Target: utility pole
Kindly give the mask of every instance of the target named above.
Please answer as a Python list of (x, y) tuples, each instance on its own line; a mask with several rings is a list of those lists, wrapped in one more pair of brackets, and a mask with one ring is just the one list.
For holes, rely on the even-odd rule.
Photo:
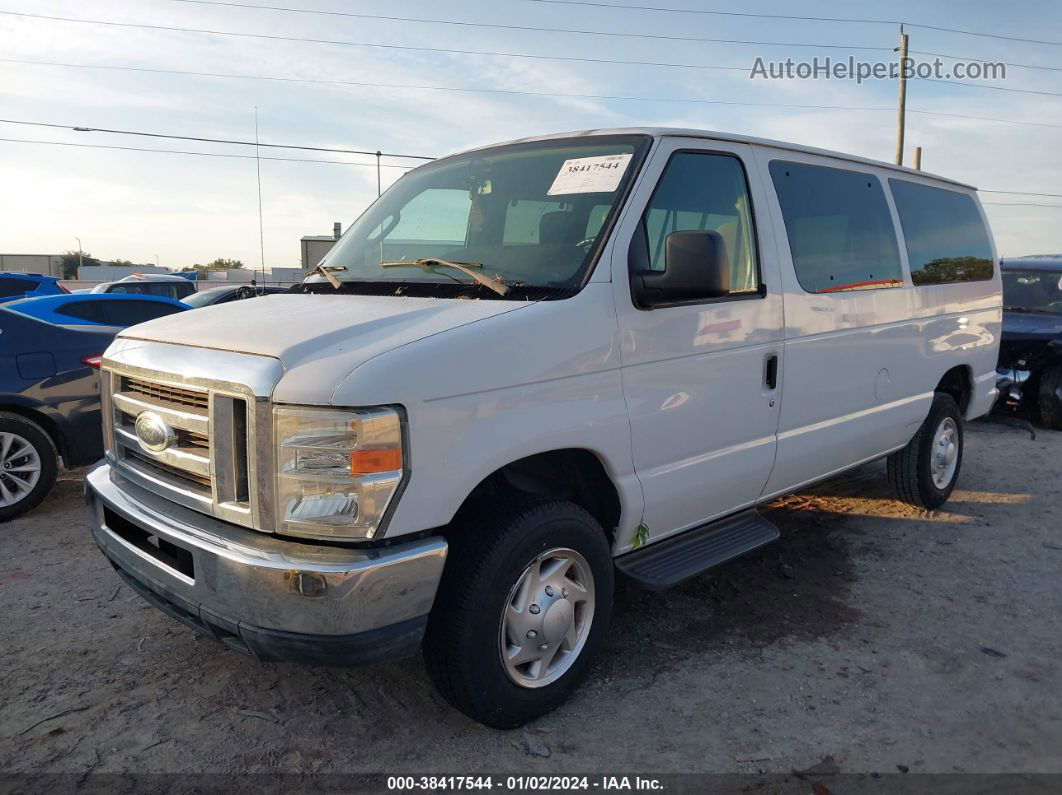
[(260, 233), (260, 255), (261, 275), (262, 283), (265, 284), (264, 245), (264, 226), (262, 204), (259, 146), (258, 113), (257, 106), (254, 106), (255, 132), (255, 150), (258, 196), (259, 221)]
[(82, 245), (81, 241), (79, 237), (74, 237), (78, 242), (78, 258), (79, 256), (78, 278), (80, 278), (80, 271), (82, 267), (82, 259), (83, 261), (82, 252)]
[(921, 165), (922, 147), (918, 145), (915, 149), (914, 162), (914, 168), (917, 170), (921, 170)]
[(376, 158), (376, 165), (378, 189), (378, 198), (382, 193), (381, 164), (382, 152), (378, 150), (375, 154)]
[(908, 53), (908, 35), (904, 33), (902, 23), (900, 29), (901, 33), (899, 50), (900, 58), (898, 111), (897, 144), (895, 161), (898, 166), (903, 164), (905, 128), (906, 81), (906, 72)]

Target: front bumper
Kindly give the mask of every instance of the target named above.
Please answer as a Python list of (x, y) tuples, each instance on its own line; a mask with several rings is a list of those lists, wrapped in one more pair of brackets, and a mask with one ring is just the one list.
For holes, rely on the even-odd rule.
[(239, 651), (264, 660), (283, 660), (317, 664), (354, 665), (404, 657), (417, 652), (445, 561), (447, 545), (441, 538), (429, 538), (377, 549), (353, 549), (296, 542), (238, 527), (170, 502), (124, 479), (103, 461), (86, 475), (86, 497), (93, 538), (123, 579), (147, 601), (177, 619)]

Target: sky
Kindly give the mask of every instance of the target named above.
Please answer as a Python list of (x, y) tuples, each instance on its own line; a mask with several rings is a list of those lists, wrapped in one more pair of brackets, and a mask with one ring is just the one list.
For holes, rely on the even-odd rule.
[[(896, 147), (896, 81), (768, 80), (749, 78), (755, 60), (893, 59), (900, 32), (896, 23), (785, 20), (616, 8), (622, 5), (887, 20), (1059, 42), (1041, 45), (908, 26), (911, 50), (1008, 63), (1007, 78), (965, 87), (912, 79), (908, 84), (907, 165), (920, 144), (924, 169), (987, 189), (1056, 195), (982, 194), (1001, 256), (1062, 253), (1062, 6), (1051, 0), (1001, 4), (995, 1), (785, 2), (778, 0), (588, 0), (599, 5), (516, 0), (364, 0), (234, 0), (243, 4), (393, 17), (378, 19), (272, 10), (196, 0), (0, 0), (0, 119), (253, 141), (256, 105), (261, 142), (432, 156), (525, 136), (598, 127), (671, 126), (718, 130), (790, 141), (891, 161)], [(301, 236), (330, 234), (335, 220), (347, 227), (377, 195), (373, 156), (265, 148), (262, 156), (335, 162), (254, 161), (254, 147), (109, 134), (0, 123), (0, 138), (239, 155), (235, 158), (0, 141), (0, 253), (58, 253), (79, 247), (95, 256), (178, 268), (222, 257), (240, 259), (249, 267), (275, 267), (298, 267)], [(18, 14), (258, 34), (258, 38), (39, 19)], [(260, 76), (363, 84), (342, 85), (95, 68), (87, 66)], [(420, 161), (384, 157), (383, 187)], [(528, 31), (483, 25), (577, 29), (588, 33)], [(274, 37), (340, 40), (379, 47), (282, 40)], [(688, 67), (600, 63), (594, 59), (684, 64)], [(829, 105), (872, 109), (781, 108), (777, 105)], [(678, 40), (674, 37), (755, 41), (747, 44)], [(260, 167), (263, 233), (260, 247), (258, 177)], [(993, 117), (1022, 125), (956, 117)], [(477, 23), (457, 26), (409, 19)], [(405, 48), (464, 50), (445, 53)], [(12, 63), (9, 59), (66, 65)]]

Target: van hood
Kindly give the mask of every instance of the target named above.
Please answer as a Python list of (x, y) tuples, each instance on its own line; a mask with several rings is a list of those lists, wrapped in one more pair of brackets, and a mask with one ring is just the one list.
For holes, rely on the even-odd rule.
[(276, 294), (181, 312), (131, 327), (122, 332), (119, 337), (275, 357), (289, 370), (315, 362), (330, 362), (335, 380), (382, 352), (464, 325), (529, 306), (529, 302), (373, 296), (301, 294)]

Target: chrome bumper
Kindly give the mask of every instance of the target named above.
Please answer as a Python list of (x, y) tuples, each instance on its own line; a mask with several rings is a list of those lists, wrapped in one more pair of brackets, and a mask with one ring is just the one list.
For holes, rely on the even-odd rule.
[(291, 660), (322, 664), (362, 664), (416, 653), (445, 563), (447, 543), (436, 537), (383, 548), (358, 550), (291, 541), (235, 526), (165, 500), (123, 478), (106, 462), (99, 463), (86, 475), (86, 496), (93, 538), (129, 585), (159, 609), (238, 650), (266, 660)]

